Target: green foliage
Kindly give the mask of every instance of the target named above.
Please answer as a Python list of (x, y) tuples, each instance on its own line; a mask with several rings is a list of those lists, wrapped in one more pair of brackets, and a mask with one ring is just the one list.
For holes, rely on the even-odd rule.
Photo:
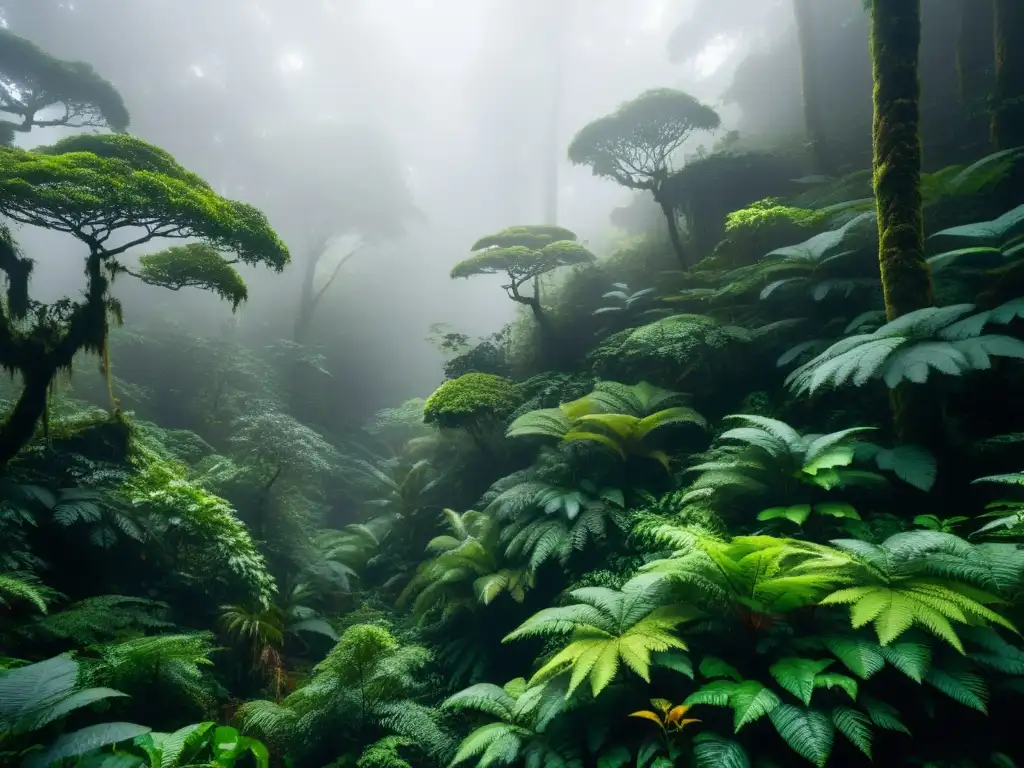
[(560, 227), (548, 226), (515, 226), (480, 239), (473, 246), (474, 255), (453, 266), (451, 273), (452, 279), (484, 274), (505, 274), (510, 282), (503, 286), (510, 299), (539, 307), (538, 297), (523, 297), (518, 291), (523, 285), (559, 267), (586, 264), (594, 261), (595, 257), (589, 250), (577, 243), (575, 234)]
[(622, 103), (615, 112), (590, 123), (578, 132), (569, 145), (569, 158), (574, 164), (590, 166), (596, 175), (612, 178), (624, 186), (636, 189), (657, 189), (666, 176), (671, 156), (694, 131), (715, 130), (721, 122), (716, 112), (693, 97), (676, 89), (650, 89), (632, 100)]
[(425, 422), (449, 429), (478, 429), (491, 422), (501, 422), (517, 407), (521, 397), (516, 384), (503, 377), (482, 373), (469, 373), (444, 383), (427, 399), (423, 412)]
[(183, 634), (162, 634), (135, 638), (97, 647), (101, 661), (90, 672), (97, 683), (106, 684), (140, 698), (165, 696), (177, 701), (181, 705), (195, 707), (203, 712), (213, 703), (213, 689), (211, 681), (204, 675), (202, 668), (212, 664), (209, 657), (215, 649), (212, 643), (213, 635), (209, 632), (195, 632)]
[(610, 336), (588, 354), (587, 358), (595, 374), (607, 379), (655, 379), (679, 385), (699, 375), (704, 377), (722, 366), (728, 355), (738, 354), (743, 345), (752, 340), (752, 334), (743, 328), (720, 324), (711, 317), (681, 313), (635, 328), (627, 329)]
[(72, 641), (82, 645), (93, 645), (148, 631), (169, 629), (175, 625), (166, 620), (168, 604), (149, 599), (120, 595), (100, 595), (84, 599), (19, 627), (19, 633), (35, 639)]
[[(201, 178), (185, 170), (167, 153), (133, 136), (119, 135), (77, 135), (36, 151), (0, 147), (0, 211), (15, 221), (71, 234), (80, 232), (100, 242), (127, 223), (147, 230), (149, 235), (131, 242), (132, 246), (155, 237), (200, 238), (219, 250), (233, 252), (242, 263), (269, 266), (279, 271), (288, 263), (288, 250), (270, 228), (264, 215), (252, 206), (220, 198)], [(112, 256), (131, 246), (122, 246), (106, 252)]]
[[(0, 672), (0, 759), (16, 758), (27, 737), (53, 723), (62, 721), (74, 712), (99, 702), (126, 696), (119, 691), (103, 687), (83, 687), (79, 664), (65, 656), (58, 656), (38, 663)], [(45, 750), (29, 755), (25, 765), (45, 768), (60, 759), (78, 757), (94, 749), (131, 739), (149, 731), (146, 727), (124, 722), (106, 722), (65, 733)]]
[(187, 471), (182, 465), (164, 461), (143, 445), (134, 444), (133, 461), (135, 472), (119, 491), (134, 508), (146, 510), (163, 521), (163, 536), (172, 535), (179, 537), (180, 546), (187, 547), (189, 556), (181, 562), (185, 570), (182, 575), (211, 587), (211, 582), (228, 582), (229, 588), (240, 589), (254, 602), (261, 605), (268, 605), (276, 588), (273, 577), (268, 573), (263, 556), (257, 550), (246, 528), (237, 518), (232, 507), (223, 499), (207, 492), (189, 480)]
[(210, 721), (185, 725), (172, 733), (150, 732), (137, 737), (133, 740), (133, 747), (146, 755), (143, 764), (149, 768), (187, 768), (194, 765), (202, 765), (211, 768), (233, 768), (238, 760), (250, 755), (257, 768), (269, 768), (270, 761), (268, 749), (261, 741), (240, 734), (232, 726), (219, 726)]
[(667, 427), (686, 424), (706, 428), (706, 423), (702, 416), (691, 408), (679, 404), (688, 401), (687, 395), (656, 387), (644, 382), (631, 386), (606, 381), (597, 383), (590, 394), (555, 408), (543, 409), (522, 414), (510, 424), (506, 433), (507, 437), (535, 436), (560, 438), (563, 442), (594, 441), (610, 449), (624, 460), (631, 456), (642, 456), (656, 459), (668, 470), (669, 460), (667, 455), (653, 446), (649, 439), (654, 433)]
[(990, 369), (992, 357), (1024, 358), (1024, 342), (1010, 336), (982, 333), (989, 323), (1007, 324), (1024, 312), (1024, 300), (1016, 299), (991, 310), (970, 314), (976, 308), (970, 304), (925, 308), (908, 313), (884, 325), (875, 332), (850, 336), (836, 343), (788, 375), (787, 384), (796, 392), (814, 392), (827, 384), (837, 387), (849, 383), (860, 386), (872, 379), (882, 379), (890, 389), (905, 381), (920, 384), (926, 382), (932, 369), (948, 375), (959, 376), (969, 371)]
[(442, 710), (453, 712), (476, 711), (495, 720), (473, 730), (461, 743), (452, 761), (452, 766), (477, 758), (477, 767), (513, 765), (520, 761), (531, 768), (546, 766), (553, 768), (579, 768), (582, 764), (571, 751), (564, 749), (550, 725), (566, 707), (564, 688), (557, 680), (535, 685), (517, 677), (500, 687), (490, 683), (477, 684), (455, 694), (443, 702)]
[(224, 258), (216, 249), (204, 243), (196, 243), (183, 246), (175, 246), (156, 253), (140, 257), (139, 261), (141, 269), (135, 274), (146, 283), (176, 290), (186, 287), (194, 287), (212, 291), (231, 303), (233, 309), (248, 298), (248, 290), (242, 277), (232, 265), (232, 261)]
[[(25, 131), (35, 127), (63, 126), (72, 127), (108, 127), (116, 131), (125, 131), (129, 124), (129, 114), (119, 93), (110, 83), (98, 75), (90, 65), (83, 62), (62, 61), (49, 55), (34, 44), (3, 28), (0, 32), (0, 77), (4, 85), (0, 103), (0, 111), (19, 116), (23, 122), (11, 129)], [(58, 105), (65, 113), (53, 119), (42, 120), (37, 114)]]
[(645, 576), (630, 580), (619, 591), (602, 587), (588, 587), (574, 590), (569, 594), (578, 602), (568, 606), (542, 609), (507, 636), (505, 642), (521, 638), (570, 635), (568, 644), (545, 663), (534, 675), (530, 684), (542, 683), (564, 673), (570, 673), (567, 697), (584, 681), (589, 680), (593, 696), (600, 694), (616, 677), (621, 663), (644, 680), (649, 680), (651, 653), (686, 648), (685, 643), (670, 632), (678, 625), (695, 617), (694, 613), (679, 605), (659, 605), (660, 582)]
[(461, 514), (445, 509), (444, 514), (449, 532), (431, 540), (426, 549), (433, 556), (422, 564), (399, 598), (399, 605), (412, 599), (412, 617), (420, 621), (439, 612), (442, 619), (447, 619), (464, 610), (472, 611), (479, 605), (487, 605), (506, 592), (515, 602), (522, 602), (528, 589), (534, 585), (533, 573), (528, 569), (514, 565), (500, 547), (500, 529), (495, 519), (472, 510)]
[[(720, 434), (719, 440), (730, 444), (718, 446), (710, 452), (709, 460), (690, 467), (688, 471), (701, 473), (691, 485), (681, 500), (684, 506), (692, 504), (708, 506), (720, 514), (735, 510), (737, 498), (750, 497), (753, 504), (761, 507), (757, 517), (761, 520), (784, 519), (801, 526), (812, 514), (843, 518), (860, 519), (852, 505), (840, 502), (826, 492), (858, 485), (884, 485), (884, 477), (874, 473), (852, 468), (856, 451), (855, 437), (870, 428), (857, 427), (823, 435), (802, 435), (784, 422), (761, 416), (738, 414), (725, 417), (745, 424)], [(773, 502), (785, 504), (762, 507)]]
[[(401, 644), (387, 628), (368, 624), (356, 624), (348, 628), (326, 658), (315, 667), (311, 679), (281, 702), (251, 701), (242, 705), (238, 715), (246, 731), (257, 733), (267, 742), (297, 757), (315, 750), (318, 744), (329, 743), (351, 748), (352, 742), (344, 738), (363, 738), (385, 726), (399, 736), (412, 740), (421, 754), (443, 759), (450, 747), (448, 738), (429, 714), (407, 699), (421, 692), (422, 686), (416, 675), (432, 658), (424, 647)], [(343, 739), (337, 739), (339, 728)]]

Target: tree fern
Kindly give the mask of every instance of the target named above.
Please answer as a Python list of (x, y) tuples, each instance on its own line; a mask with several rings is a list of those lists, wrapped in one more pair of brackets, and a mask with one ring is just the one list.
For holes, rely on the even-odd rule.
[[(827, 564), (835, 555), (831, 548), (800, 541), (766, 536), (736, 537), (726, 540), (700, 530), (664, 525), (648, 534), (672, 546), (675, 550), (670, 557), (653, 561), (644, 566), (643, 572), (670, 581), (679, 599), (707, 611), (748, 614), (755, 625), (771, 616), (816, 604), (847, 579), (841, 568), (846, 559), (840, 558), (831, 569)], [(801, 564), (809, 561), (815, 564), (814, 570), (800, 571)]]
[[(824, 435), (800, 433), (784, 422), (757, 415), (736, 414), (725, 418), (744, 422), (744, 426), (733, 428), (720, 435), (718, 445), (710, 453), (708, 460), (691, 467), (688, 471), (700, 473), (682, 498), (682, 504), (704, 503), (723, 511), (726, 505), (735, 506), (736, 499), (746, 497), (759, 507), (758, 520), (784, 519), (801, 526), (811, 514), (858, 518), (856, 511), (848, 504), (828, 500), (825, 493), (853, 485), (876, 485), (885, 483), (879, 474), (853, 468), (856, 448), (856, 436), (870, 428), (856, 427)], [(772, 501), (785, 503), (780, 506), (764, 506)]]
[(419, 646), (403, 645), (384, 627), (366, 624), (356, 624), (348, 628), (328, 655), (314, 668), (312, 677), (280, 703), (259, 700), (246, 702), (239, 710), (238, 715), (245, 729), (286, 751), (300, 755), (324, 741), (330, 742), (338, 733), (339, 723), (349, 739), (365, 735), (368, 728), (391, 724), (400, 736), (417, 739), (426, 752), (435, 747), (440, 751), (447, 741), (416, 706), (405, 700), (422, 692), (422, 684), (416, 675), (432, 659), (427, 649)]
[(39, 612), (46, 614), (49, 601), (53, 599), (55, 593), (45, 586), (34, 573), (27, 572), (9, 572), (0, 574), (0, 606), (7, 607), (18, 602), (30, 603)]
[(474, 610), (478, 604), (487, 605), (504, 593), (521, 603), (533, 583), (532, 571), (505, 561), (503, 549), (499, 542), (500, 530), (496, 520), (476, 511), (469, 511), (461, 514), (445, 509), (445, 518), (451, 533), (434, 538), (426, 547), (434, 556), (422, 564), (399, 598), (399, 603), (404, 604), (411, 600), (413, 617), (421, 621), (439, 611), (442, 618), (448, 618), (463, 610)]
[(547, 559), (556, 559), (564, 565), (574, 551), (583, 550), (590, 541), (604, 538), (610, 529), (624, 530), (626, 522), (623, 512), (625, 501), (623, 493), (619, 489), (598, 488), (588, 480), (581, 481), (578, 487), (565, 487), (541, 480), (525, 480), (499, 493), (484, 510), (485, 514), (494, 515), (504, 523), (499, 540), (507, 545), (505, 556), (514, 561), (526, 560), (534, 571)]
[(202, 709), (212, 704), (212, 682), (202, 671), (212, 663), (209, 657), (214, 650), (212, 632), (195, 632), (184, 634), (166, 634), (136, 638), (98, 647), (100, 661), (93, 669), (92, 676), (96, 681), (116, 687), (140, 698), (160, 696), (173, 697)]
[(837, 564), (847, 584), (822, 598), (821, 605), (850, 605), (851, 624), (856, 628), (872, 622), (882, 646), (889, 645), (912, 626), (917, 626), (944, 640), (963, 654), (964, 647), (953, 625), (996, 624), (1013, 630), (1013, 624), (990, 607), (1002, 603), (999, 592), (1008, 587), (1007, 578), (1019, 581), (1024, 555), (1008, 544), (995, 549), (970, 544), (952, 534), (921, 530), (893, 535), (878, 546), (860, 540), (837, 540), (832, 542), (842, 555), (841, 559), (832, 554), (805, 561), (796, 570), (810, 575), (822, 569), (835, 574)]
[(148, 599), (122, 595), (99, 595), (85, 599), (64, 607), (59, 611), (20, 626), (18, 632), (32, 638), (71, 640), (82, 645), (91, 645), (111, 641), (125, 635), (140, 634), (148, 630), (166, 630), (174, 625), (165, 618), (168, 608), (168, 604)]
[(657, 431), (669, 426), (691, 425), (706, 429), (706, 422), (700, 414), (682, 403), (687, 402), (686, 395), (655, 387), (644, 381), (631, 387), (615, 382), (599, 382), (590, 394), (555, 408), (528, 412), (513, 421), (506, 433), (509, 437), (533, 435), (558, 438), (564, 441), (590, 441), (600, 443), (624, 459), (634, 455), (654, 458), (667, 467), (668, 457), (647, 440)]
[(579, 602), (569, 606), (544, 609), (530, 618), (505, 638), (505, 642), (531, 636), (570, 635), (568, 644), (544, 664), (533, 677), (532, 683), (544, 682), (564, 672), (570, 673), (569, 695), (585, 680), (589, 680), (593, 695), (597, 696), (618, 674), (620, 662), (644, 680), (649, 680), (650, 656), (652, 652), (686, 648), (685, 644), (671, 632), (679, 624), (694, 617), (694, 612), (677, 605), (659, 606), (660, 586), (657, 579), (638, 577), (625, 584), (620, 591), (598, 586), (573, 590), (569, 595)]
[(924, 383), (933, 369), (945, 374), (959, 376), (968, 371), (990, 369), (992, 357), (1024, 358), (1024, 342), (1006, 335), (981, 335), (987, 323), (1007, 324), (1024, 313), (1024, 300), (1016, 299), (991, 310), (969, 315), (976, 308), (969, 304), (926, 308), (905, 314), (869, 334), (859, 334), (843, 339), (792, 372), (787, 379), (788, 387), (799, 393), (813, 393), (826, 384), (836, 387), (849, 383), (860, 386), (873, 379), (882, 379), (890, 389), (903, 381)]
[(552, 721), (567, 709), (565, 685), (555, 681), (532, 685), (518, 677), (501, 687), (488, 683), (477, 684), (451, 696), (441, 704), (442, 711), (457, 712), (473, 710), (488, 716), (494, 720), (475, 729), (462, 741), (452, 761), (453, 766), (475, 759), (477, 768), (521, 763), (532, 768), (560, 767), (565, 768), (582, 768), (574, 754), (564, 752), (547, 731)]

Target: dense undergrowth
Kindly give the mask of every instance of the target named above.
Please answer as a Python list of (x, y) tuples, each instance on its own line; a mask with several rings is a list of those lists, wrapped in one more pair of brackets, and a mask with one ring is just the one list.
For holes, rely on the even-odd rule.
[[(1015, 405), (1024, 369), (1024, 149), (1008, 149), (922, 176), (925, 236), (937, 303), (886, 322), (878, 266), (878, 231), (869, 171), (792, 181), (790, 161), (766, 153), (718, 152), (687, 166), (685, 174), (740, 202), (716, 214), (667, 183), (651, 191), (684, 213), (679, 244), (659, 231), (635, 237), (615, 253), (598, 259), (561, 228), (516, 226), (482, 240), (452, 274), (508, 273), (508, 297), (525, 306), (518, 322), (474, 347), (456, 333), (445, 338), (447, 379), (436, 391), (376, 413), (358, 433), (340, 436), (293, 416), (288, 405), (295, 345), (254, 351), (226, 336), (203, 338), (170, 324), (103, 330), (104, 377), (91, 377), (82, 364), (52, 388), (42, 422), (0, 479), (0, 763), (110, 768), (244, 764), (376, 768), (447, 766), (744, 766), (832, 765), (1013, 766), (1022, 755), (1014, 725), (1024, 688), (1024, 649), (1019, 636), (1024, 578), (1024, 416)], [(895, 389), (937, 404), (928, 444), (899, 441), (891, 426), (890, 394)], [(545, 275), (544, 303), (518, 290)], [(170, 252), (161, 280), (184, 281)]]

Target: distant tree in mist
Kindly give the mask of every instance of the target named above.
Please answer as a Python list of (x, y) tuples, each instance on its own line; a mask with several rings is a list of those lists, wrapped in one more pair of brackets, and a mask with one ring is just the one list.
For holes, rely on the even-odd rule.
[[(15, 222), (71, 235), (85, 247), (86, 290), (80, 300), (65, 298), (48, 305), (30, 299), (28, 285), (34, 262), (23, 254), (6, 226), (0, 232), (0, 269), (7, 278), (7, 299), (0, 307), (0, 367), (22, 378), (22, 392), (0, 428), (0, 469), (31, 439), (46, 409), (51, 385), (59, 371), (70, 369), (75, 356), (81, 351), (100, 354), (109, 383), (108, 331), (110, 320), (122, 321), (121, 305), (108, 292), (113, 275), (129, 272), (152, 284), (173, 288), (191, 286), (211, 289), (236, 303), (244, 297), (244, 284), (231, 266), (236, 261), (283, 270), (289, 253), (257, 208), (219, 197), (205, 181), (181, 167), (167, 152), (128, 135), (81, 134), (33, 151), (0, 147), (0, 213)], [(198, 252), (195, 248), (171, 249), (162, 255), (143, 257), (138, 271), (126, 267), (117, 260), (132, 248), (158, 238), (197, 238), (211, 247)], [(127, 241), (114, 246), (115, 235), (127, 234)]]
[[(0, 111), (18, 118), (16, 122), (0, 121), (0, 143), (10, 143), (15, 132), (28, 132), (37, 127), (106, 127), (116, 131), (125, 131), (131, 119), (120, 94), (109, 82), (98, 75), (90, 64), (82, 62), (63, 61), (48, 54), (36, 45), (0, 27)], [(40, 114), (57, 107), (57, 112), (50, 116)]]
[(1003, 149), (1024, 145), (1024, 5), (1018, 0), (995, 0), (995, 63), (996, 81), (993, 99), (992, 138), (997, 148)]
[(684, 92), (671, 89), (654, 89), (624, 103), (614, 112), (590, 123), (578, 132), (569, 147), (569, 158), (574, 164), (590, 166), (595, 175), (611, 178), (631, 189), (650, 191), (666, 217), (670, 238), (677, 257), (684, 268), (687, 264), (673, 205), (663, 193), (665, 185), (672, 171), (671, 156), (695, 131), (710, 131), (719, 128), (720, 118), (715, 111)]
[(529, 307), (542, 331), (542, 339), (549, 343), (551, 329), (538, 296), (522, 293), (522, 288), (542, 275), (561, 267), (587, 263), (595, 260), (595, 256), (587, 249), (576, 242), (576, 234), (562, 227), (545, 225), (514, 226), (479, 239), (472, 247), (473, 255), (455, 265), (450, 272), (453, 279), (488, 274), (506, 275), (509, 281), (502, 286), (511, 300)]

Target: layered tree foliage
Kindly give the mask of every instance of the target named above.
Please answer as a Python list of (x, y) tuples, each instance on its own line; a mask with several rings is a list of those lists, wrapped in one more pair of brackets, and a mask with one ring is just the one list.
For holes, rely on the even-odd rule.
[(510, 227), (479, 239), (472, 247), (473, 255), (453, 267), (450, 274), (453, 279), (485, 274), (507, 275), (509, 282), (502, 286), (512, 301), (528, 306), (541, 328), (546, 332), (549, 328), (539, 295), (523, 294), (520, 289), (531, 282), (536, 286), (539, 277), (561, 267), (585, 264), (594, 261), (595, 256), (577, 241), (576, 234), (564, 228), (551, 225), (526, 225)]
[[(125, 269), (118, 259), (133, 248), (158, 238), (197, 238), (249, 265), (265, 265), (279, 271), (288, 263), (288, 252), (258, 209), (219, 197), (205, 181), (180, 166), (167, 152), (127, 135), (78, 135), (34, 151), (0, 148), (0, 187), (3, 191), (2, 213), (12, 221), (70, 235), (82, 243), (87, 281), (84, 298), (43, 305), (28, 299), (28, 282), (33, 259), (23, 255), (7, 232), (3, 269), (8, 279), (8, 299), (0, 326), (3, 368), (22, 377), (22, 394), (0, 431), (0, 463), (6, 464), (29, 439), (45, 410), (48, 388), (58, 371), (69, 368), (76, 354), (83, 351), (105, 355), (110, 315), (120, 321), (120, 305), (109, 296), (110, 279)], [(175, 287), (192, 284), (213, 289), (238, 303), (240, 279), (223, 256), (186, 249), (145, 260), (139, 273), (145, 281)], [(111, 239), (118, 231), (131, 229), (131, 239), (113, 246)]]
[[(688, 221), (678, 235), (686, 265), (653, 220), (599, 258), (562, 227), (516, 226), (481, 239), (451, 276), (505, 275), (508, 296), (533, 310), (472, 348), (468, 335), (431, 328), (449, 363), (435, 391), (404, 391), (393, 407), (365, 404), (365, 425), (336, 432), (322, 413), (298, 420), (287, 404), (297, 344), (268, 344), (252, 327), (199, 337), (174, 323), (132, 324), (115, 347), (118, 392), (129, 408), (110, 419), (108, 384), (55, 352), (104, 351), (117, 309), (108, 281), (132, 276), (169, 290), (210, 289), (235, 306), (247, 296), (239, 265), (283, 266), (288, 254), (256, 210), (221, 198), (159, 149), (125, 136), (79, 136), (38, 151), (0, 150), (0, 207), (12, 224), (37, 224), (78, 238), (88, 265), (86, 295), (43, 307), (28, 290), (33, 264), (5, 231), (0, 263), (6, 277), (0, 356), (22, 378), (0, 395), (16, 415), (31, 373), (72, 369), (72, 381), (43, 376), (43, 434), (3, 468), (0, 488), (0, 762), (50, 768), (329, 765), (363, 768), (621, 768), (917, 765), (935, 768), (1012, 767), (1021, 755), (1017, 724), (1024, 684), (1021, 601), (1024, 590), (1024, 414), (1014, 407), (1024, 375), (1024, 150), (961, 144), (960, 127), (977, 125), (952, 76), (936, 88), (937, 33), (949, 42), (965, 4), (837, 0), (827, 6), (777, 0), (738, 18), (710, 2), (674, 38), (686, 60), (722, 30), (749, 40), (765, 9), (813, 8), (811, 22), (748, 59), (744, 79), (780, 45), (811, 34), (809, 67), (849, 44), (875, 59), (875, 163), (842, 146), (850, 134), (869, 147), (868, 125), (837, 128), (835, 71), (815, 71), (822, 142), (838, 176), (798, 176), (803, 148), (734, 132), (669, 177), (662, 190)], [(590, 160), (614, 177), (620, 160), (657, 158), (679, 132), (675, 119), (637, 125), (618, 115), (606, 120), (633, 143), (608, 143)], [(292, 220), (356, 232), (337, 200), (362, 193), (316, 184), (327, 204)], [(951, 133), (937, 141), (923, 116), (930, 98), (945, 109)], [(136, 258), (130, 247), (160, 237), (188, 239)], [(567, 265), (540, 300), (525, 284)], [(779, 101), (795, 132), (802, 121), (798, 101)], [(789, 84), (770, 67), (780, 89), (799, 88), (796, 50)]]
[(45, 52), (33, 43), (18, 36), (6, 29), (0, 30), (0, 111), (13, 116), (17, 121), (3, 121), (0, 125), (0, 139), (7, 143), (16, 131), (26, 133), (34, 128), (58, 126), (75, 127), (106, 127), (116, 131), (126, 131), (131, 118), (121, 96), (112, 84), (103, 78), (87, 63), (60, 60)]
[(674, 207), (664, 194), (664, 187), (672, 168), (672, 156), (695, 131), (712, 131), (720, 125), (720, 119), (716, 112), (685, 92), (669, 89), (654, 89), (622, 104), (615, 112), (590, 123), (578, 132), (569, 146), (569, 159), (575, 164), (589, 166), (595, 175), (611, 178), (627, 188), (650, 191), (662, 209), (667, 221), (669, 234), (678, 259), (684, 267), (690, 262), (683, 249)]

